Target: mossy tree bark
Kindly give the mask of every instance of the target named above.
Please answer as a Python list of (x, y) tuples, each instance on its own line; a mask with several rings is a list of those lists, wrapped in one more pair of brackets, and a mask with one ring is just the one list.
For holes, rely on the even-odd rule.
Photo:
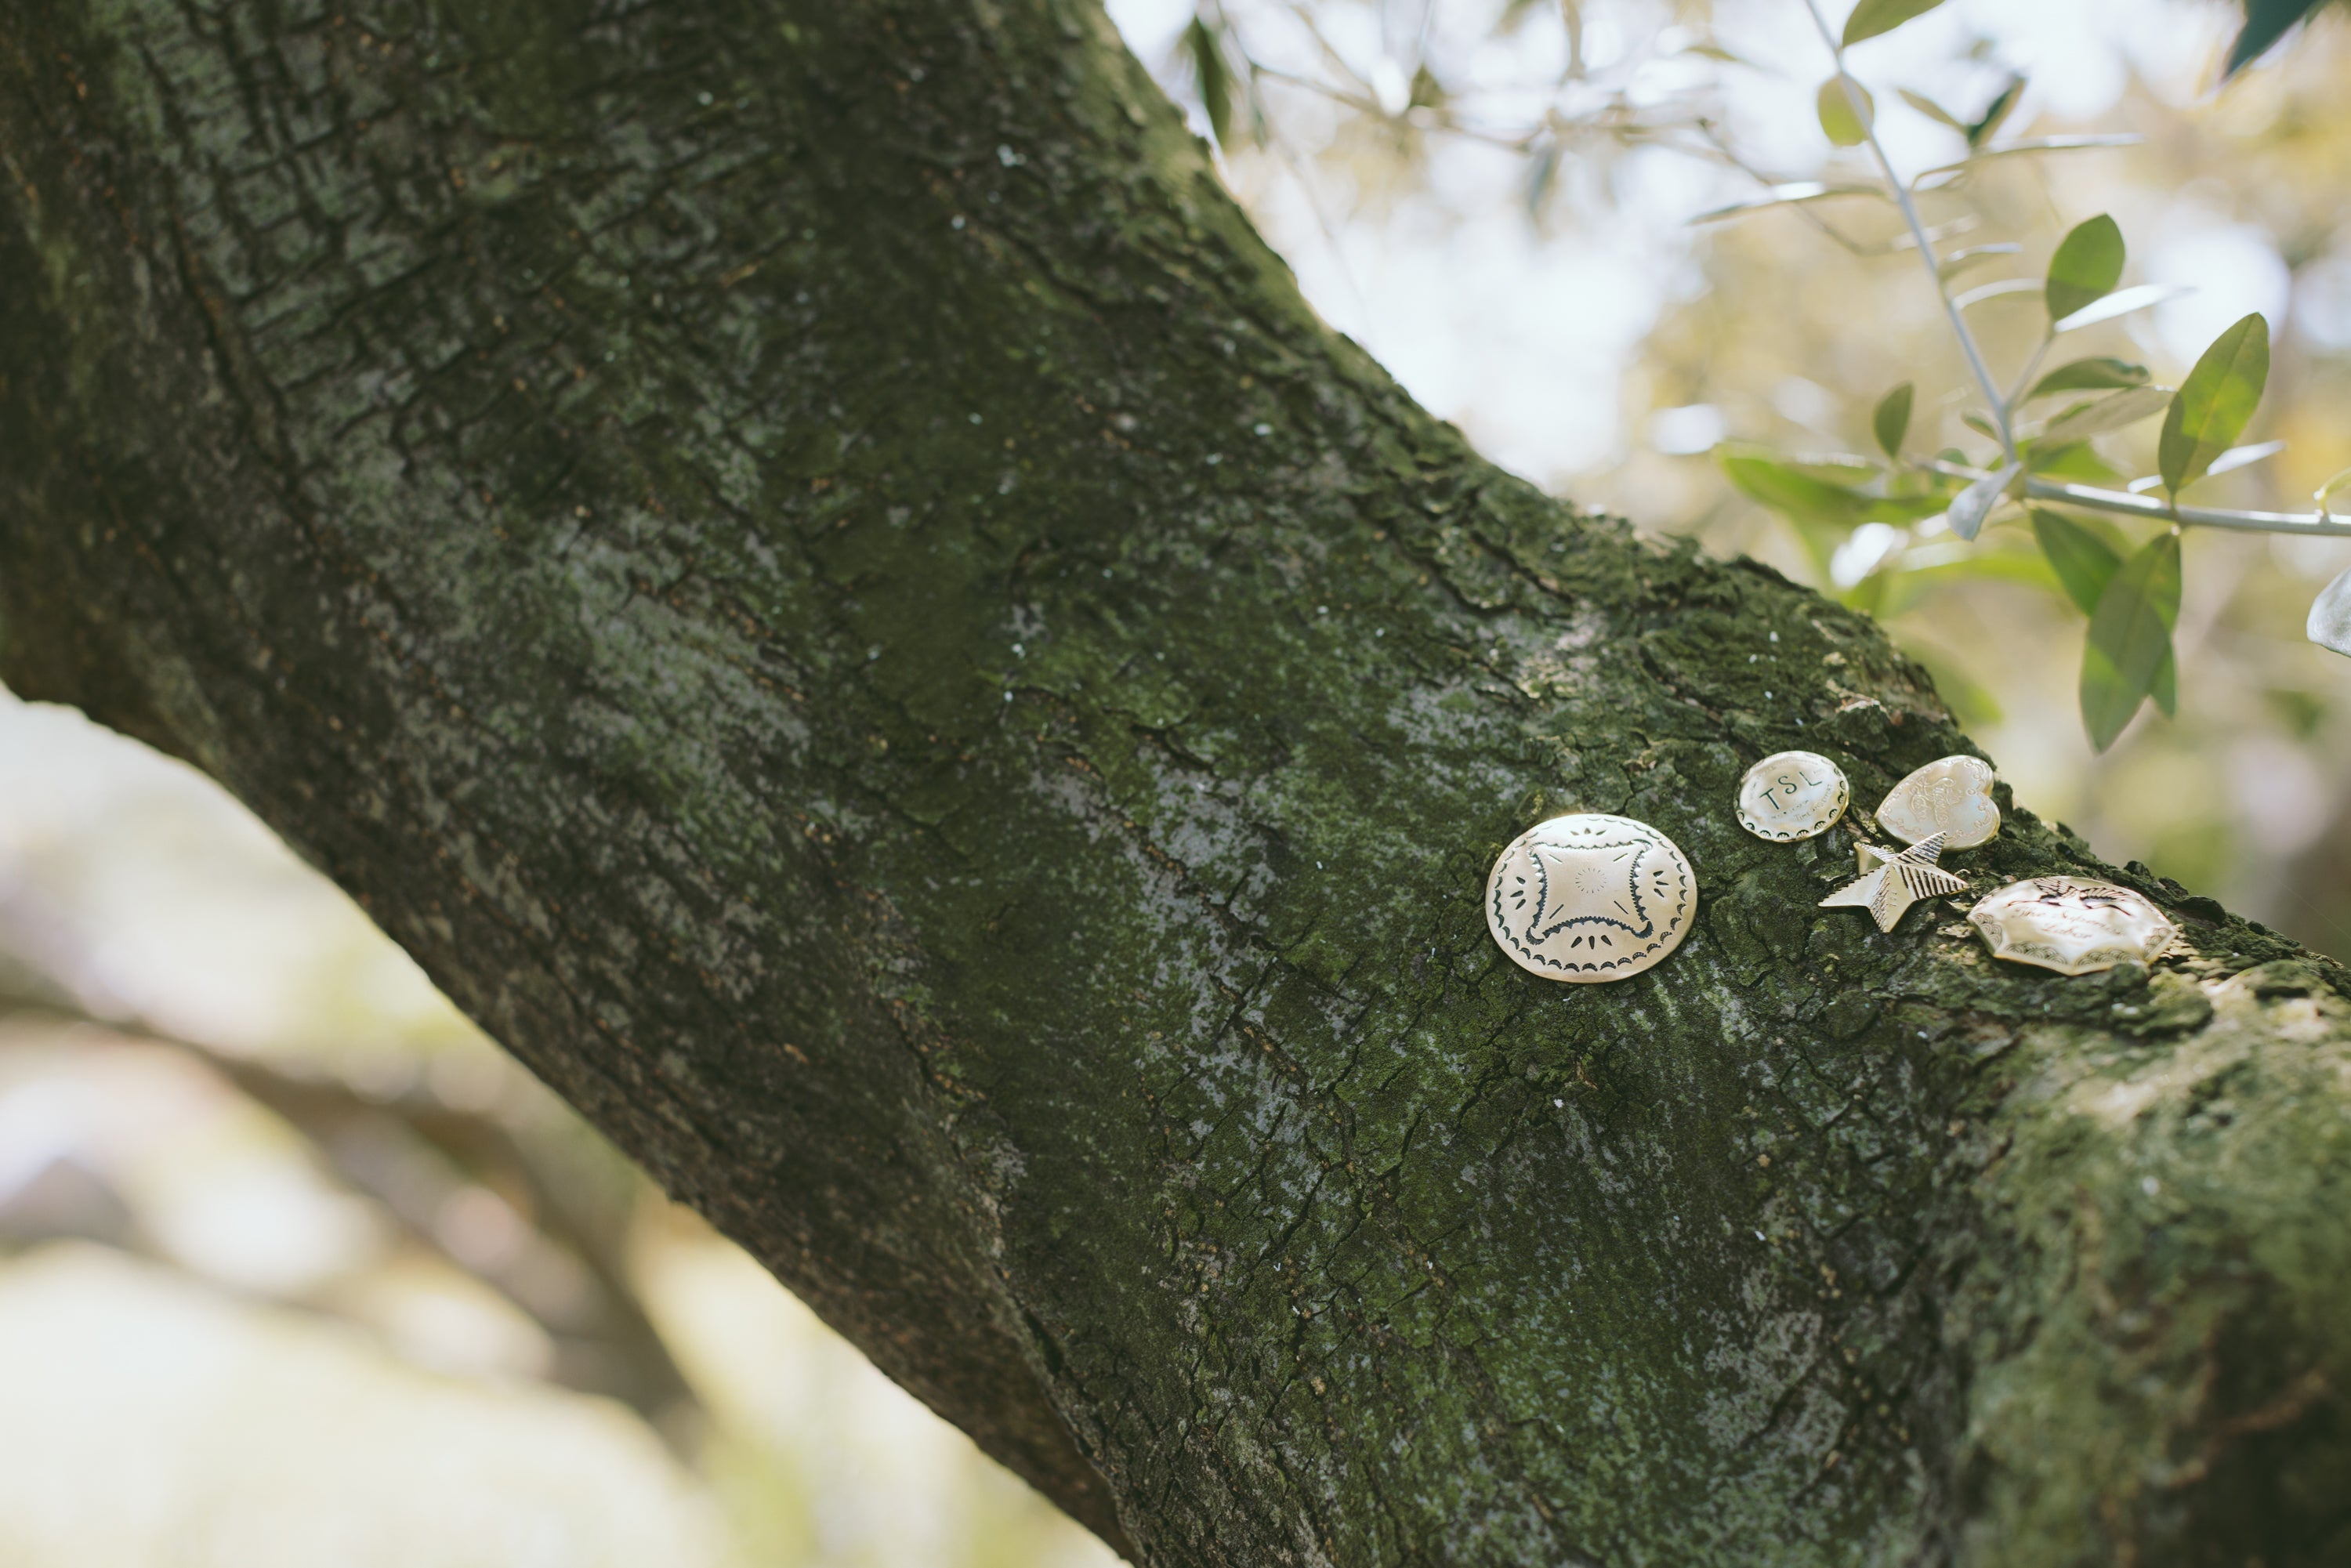
[[(1869, 803), (1907, 768), (1966, 745), (1917, 674), (1868, 624), (1760, 569), (1637, 538), (1492, 470), (1313, 319), (1091, 0), (16, 0), (0, 16), (0, 673), (25, 695), (70, 702), (210, 771), (350, 891), (485, 1027), (911, 1389), (1102, 1534), (1151, 1564), (2324, 1562), (2350, 1553), (2351, 1449), (2336, 1393), (2351, 1376), (2351, 1022), (2335, 969), (2011, 808), (2007, 834), (1954, 863), (1980, 887), (2060, 868), (2118, 875), (2177, 914), (2194, 954), (2074, 980), (1992, 963), (1941, 904), (1891, 934), (1814, 903), (1852, 864), (1846, 832), (1796, 848), (1744, 837), (1729, 808), (1742, 765), (1789, 745), (1830, 752)], [(1497, 848), (1538, 816), (1583, 807), (1656, 822), (1699, 868), (1699, 925), (1668, 963), (1620, 985), (1559, 988), (1500, 960), (1478, 905)]]

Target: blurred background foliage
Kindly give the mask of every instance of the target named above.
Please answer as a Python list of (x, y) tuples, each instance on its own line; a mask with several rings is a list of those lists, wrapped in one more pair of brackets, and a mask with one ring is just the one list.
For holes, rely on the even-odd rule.
[[(355, 909), (204, 779), (64, 712), (0, 699), (0, 1560), (15, 1567), (568, 1564), (1102, 1565), (1109, 1554), (870, 1368), (735, 1249), (675, 1207), (454, 1012)], [(1130, 43), (1217, 144), (1225, 174), (1323, 312), (1498, 460), (1555, 491), (1721, 553), (1747, 552), (1876, 612), (1925, 664), (2028, 805), (2325, 950), (2351, 958), (2351, 664), (2303, 640), (2304, 610), (2351, 543), (2194, 534), (2188, 540), (2177, 719), (2144, 713), (2109, 753), (2093, 754), (2074, 702), (2084, 622), (2011, 523), (1969, 550), (1921, 526), (1808, 540), (1729, 483), (1721, 445), (1862, 454), (1879, 395), (1914, 382), (1913, 445), (1952, 444), (1967, 376), (1912, 257), (1881, 253), (1888, 215), (1836, 201), (1692, 225), (1776, 182), (1846, 179), (1858, 166), (1822, 133), (1813, 98), (1827, 66), (1798, 0), (1113, 0)], [(2254, 309), (2272, 324), (2276, 361), (2252, 440), (2284, 439), (2282, 453), (2210, 483), (2216, 503), (2290, 509), (2351, 461), (2351, 27), (2329, 11), (2222, 89), (2215, 82), (2241, 16), (2212, 0), (1959, 0), (1854, 54), (1893, 158), (1907, 172), (1949, 160), (1958, 133), (1903, 102), (1901, 87), (1976, 118), (2009, 93), (2003, 134), (2136, 131), (2137, 146), (2003, 163), (1933, 217), (2022, 246), (1970, 277), (2035, 277), (2069, 225), (2110, 211), (2132, 244), (2126, 278), (2194, 288), (2087, 341), (2175, 383), (2221, 327)], [(1978, 309), (1989, 349), (2012, 365), (2040, 329), (2026, 296)], [(2123, 473), (2152, 468), (2152, 424), (2106, 443)]]

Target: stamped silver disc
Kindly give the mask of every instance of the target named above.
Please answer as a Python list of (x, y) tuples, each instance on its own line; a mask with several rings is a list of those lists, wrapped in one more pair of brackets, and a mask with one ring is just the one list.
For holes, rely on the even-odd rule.
[(1550, 979), (1583, 983), (1616, 980), (1646, 970), (1675, 950), (1687, 931), (1696, 893), (1690, 862), (1671, 841), (1645, 822), (1608, 814), (1574, 814), (1550, 819), (1527, 831), (1505, 849), (1491, 869), (1487, 903), (1489, 927), (1499, 946), (1521, 967)]
[(1983, 898), (1969, 915), (1996, 957), (2045, 967), (2071, 977), (2107, 969), (2127, 961), (2148, 963), (2162, 956), (2179, 937), (2177, 927), (2148, 900), (2133, 890), (2101, 882), (2051, 875), (2010, 884)]
[(1813, 837), (1827, 831), (1844, 813), (1850, 800), (1850, 784), (1834, 762), (1809, 751), (1789, 750), (1765, 758), (1745, 772), (1738, 800), (1738, 820), (1748, 831), (1769, 841), (1790, 841)]
[(1999, 832), (2001, 816), (1991, 796), (1997, 774), (1980, 758), (1957, 755), (1938, 759), (1912, 772), (1891, 789), (1874, 815), (1886, 832), (1914, 845), (1938, 832), (1944, 834), (1946, 850), (1959, 851), (1985, 843)]

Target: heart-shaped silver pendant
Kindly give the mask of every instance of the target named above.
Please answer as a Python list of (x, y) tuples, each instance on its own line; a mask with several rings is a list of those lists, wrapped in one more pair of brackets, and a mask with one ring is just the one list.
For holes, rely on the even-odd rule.
[(1991, 765), (1977, 758), (1955, 755), (1939, 759), (1915, 770), (1896, 784), (1876, 809), (1875, 818), (1883, 830), (1907, 843), (1917, 844), (1940, 832), (1947, 851), (1965, 850), (1988, 841), (1999, 832), (2001, 818), (1991, 794), (1997, 777)]

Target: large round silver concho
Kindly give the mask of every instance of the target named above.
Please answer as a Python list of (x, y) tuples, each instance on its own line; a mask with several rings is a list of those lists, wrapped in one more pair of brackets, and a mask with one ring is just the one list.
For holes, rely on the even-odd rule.
[(1620, 979), (1646, 970), (1676, 949), (1688, 929), (1695, 895), (1694, 873), (1680, 849), (1653, 827), (1631, 819), (1608, 814), (1574, 814), (1547, 820), (1521, 834), (1497, 858), (1489, 880), (1486, 914), (1495, 940), (1516, 964), (1534, 974), (1566, 982), (1589, 983)]

